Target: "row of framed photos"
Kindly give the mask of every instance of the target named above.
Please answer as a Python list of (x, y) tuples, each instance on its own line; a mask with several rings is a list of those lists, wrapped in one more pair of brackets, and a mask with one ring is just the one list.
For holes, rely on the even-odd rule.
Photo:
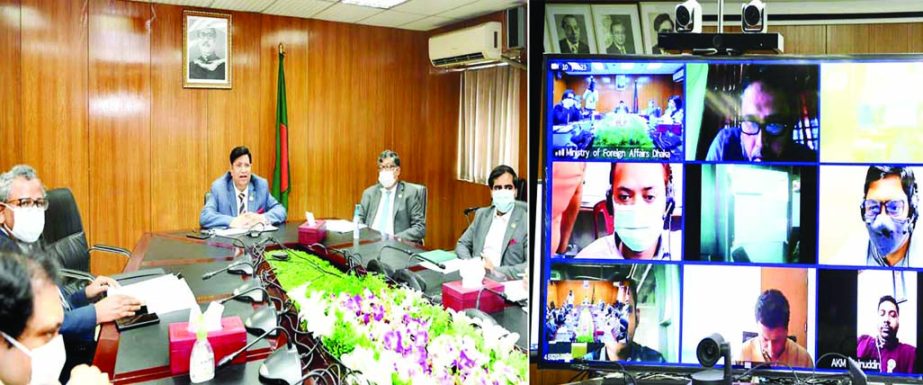
[(675, 3), (651, 2), (642, 2), (638, 4), (613, 4), (599, 5), (577, 4), (549, 4), (545, 6), (545, 14), (544, 49), (546, 53), (596, 54), (663, 54), (656, 44), (657, 32), (672, 32), (675, 26), (674, 15)]

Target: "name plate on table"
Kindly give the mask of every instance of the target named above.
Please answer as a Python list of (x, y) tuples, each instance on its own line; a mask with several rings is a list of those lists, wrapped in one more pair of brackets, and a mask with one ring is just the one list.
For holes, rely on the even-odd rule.
[[(225, 357), (245, 346), (247, 341), (247, 334), (240, 316), (222, 318), (222, 330), (207, 333), (207, 338), (213, 349), (216, 363)], [(188, 322), (170, 323), (169, 328), (170, 369), (173, 375), (188, 373), (191, 354), (196, 338), (196, 334), (187, 331)], [(246, 352), (237, 356), (232, 363), (246, 363), (247, 354)]]

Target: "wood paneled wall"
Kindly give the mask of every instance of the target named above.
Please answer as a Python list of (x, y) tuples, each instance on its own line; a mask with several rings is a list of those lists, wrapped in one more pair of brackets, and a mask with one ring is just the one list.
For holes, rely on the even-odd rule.
[[(182, 7), (117, 0), (0, 0), (4, 18), (0, 20), (0, 107), (0, 170), (21, 162), (35, 166), (46, 187), (69, 187), (74, 191), (90, 242), (131, 248), (144, 232), (195, 228), (209, 183), (228, 169), (228, 153), (233, 146), (246, 145), (254, 152), (254, 173), (270, 179), (273, 167), (279, 42), (284, 42), (292, 186), (288, 219), (301, 222), (307, 210), (320, 217), (350, 218), (363, 189), (377, 182), (376, 157), (386, 147), (397, 151), (402, 159), (402, 179), (429, 187), (427, 246), (451, 249), (467, 225), (462, 213), (463, 208), (490, 204), (487, 187), (455, 180), (456, 137), (460, 73), (436, 70), (428, 61), (427, 39), (432, 34), (489, 20), (503, 21), (499, 12), (428, 33), (232, 11), (233, 86), (231, 90), (183, 89), (182, 75)], [(525, 171), (527, 150), (526, 76), (523, 71), (521, 85), (520, 160), (511, 166)], [(124, 261), (94, 254), (90, 269), (97, 274), (120, 271)]]

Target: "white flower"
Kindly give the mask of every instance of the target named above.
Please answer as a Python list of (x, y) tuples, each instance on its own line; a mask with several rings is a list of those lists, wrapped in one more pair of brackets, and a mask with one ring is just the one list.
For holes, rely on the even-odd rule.
[(358, 372), (360, 371), (359, 378), (373, 384), (384, 385), (392, 385), (391, 376), (393, 369), (393, 364), (389, 365), (383, 362), (374, 360), (374, 351), (361, 347), (356, 347), (352, 352), (341, 356), (341, 360), (346, 367)]

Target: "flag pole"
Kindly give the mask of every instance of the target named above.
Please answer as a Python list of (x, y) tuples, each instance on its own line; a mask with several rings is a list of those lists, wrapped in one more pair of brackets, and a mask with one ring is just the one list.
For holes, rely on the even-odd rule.
[(284, 43), (279, 42), (279, 54), (284, 56), (285, 54)]

